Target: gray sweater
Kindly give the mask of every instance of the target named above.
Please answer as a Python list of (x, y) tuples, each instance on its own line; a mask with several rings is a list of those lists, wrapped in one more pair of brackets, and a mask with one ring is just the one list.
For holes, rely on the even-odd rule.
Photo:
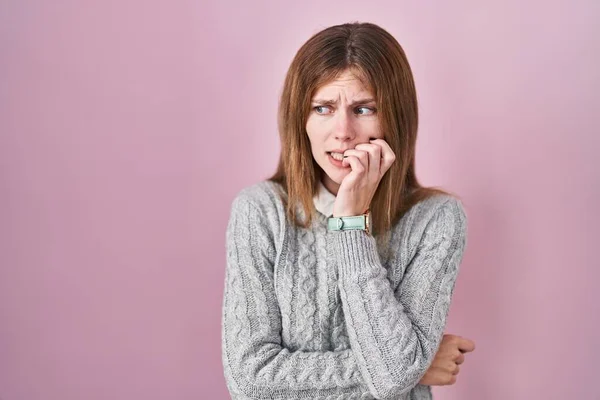
[(264, 181), (242, 189), (233, 202), (226, 236), (227, 258), (222, 315), (222, 359), (227, 386), (233, 399), (432, 399), (430, 387), (418, 384), (431, 363), (441, 341), (460, 263), (466, 243), (466, 216), (460, 200), (446, 195), (437, 195), (412, 207), (391, 230), (391, 252), (380, 252), (374, 238), (361, 231), (326, 231), (327, 216), (319, 212), (309, 229), (298, 228), (288, 221), (275, 182)]

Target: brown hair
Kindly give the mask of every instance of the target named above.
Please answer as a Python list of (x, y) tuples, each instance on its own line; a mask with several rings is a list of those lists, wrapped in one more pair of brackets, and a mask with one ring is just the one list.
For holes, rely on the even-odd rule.
[[(350, 69), (358, 74), (372, 90), (376, 98), (380, 123), (384, 138), (396, 155), (396, 160), (380, 181), (370, 207), (372, 218), (374, 235), (388, 232), (407, 210), (417, 203), (435, 194), (449, 194), (441, 189), (421, 187), (415, 175), (415, 151), (418, 123), (417, 97), (411, 69), (403, 49), (393, 36), (377, 25), (370, 23), (348, 23), (327, 28), (311, 37), (297, 52), (287, 73), (280, 101), (278, 120), (282, 149), (277, 170), (269, 180), (279, 183), (286, 192), (286, 205), (288, 218), (299, 226), (308, 227), (316, 211), (313, 201), (322, 172), (312, 155), (310, 143), (306, 130), (306, 124), (310, 109), (311, 100), (316, 90), (344, 71)], [(301, 206), (307, 218), (299, 222), (297, 205)]]

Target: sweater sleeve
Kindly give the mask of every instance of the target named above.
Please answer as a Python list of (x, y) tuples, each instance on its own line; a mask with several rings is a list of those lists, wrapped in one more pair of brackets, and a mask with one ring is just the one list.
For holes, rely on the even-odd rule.
[[(340, 294), (352, 351), (355, 355), (364, 380), (372, 394), (379, 399), (394, 399), (416, 386), (429, 367), (440, 344), (459, 267), (466, 244), (466, 216), (459, 200), (452, 198), (439, 206), (425, 226), (414, 256), (410, 262), (398, 287), (394, 289), (387, 277), (387, 271), (380, 262), (375, 240), (363, 231), (355, 230), (331, 232), (334, 252), (338, 262)], [(396, 264), (402, 261), (397, 257), (393, 259)]]
[[(371, 398), (369, 390), (364, 383), (352, 350), (316, 352), (293, 351), (285, 347), (281, 338), (281, 315), (274, 287), (274, 266), (276, 254), (274, 242), (274, 234), (269, 227), (267, 212), (251, 197), (238, 195), (233, 203), (226, 236), (227, 260), (222, 315), (222, 359), (227, 386), (233, 398), (254, 399), (315, 399), (336, 398), (344, 394), (354, 394), (356, 398)], [(355, 394), (365, 394), (360, 397)]]

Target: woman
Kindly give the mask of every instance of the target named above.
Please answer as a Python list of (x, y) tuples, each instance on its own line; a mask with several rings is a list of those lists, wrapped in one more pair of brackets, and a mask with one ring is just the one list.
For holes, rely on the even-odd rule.
[(222, 349), (224, 371), (230, 394), (238, 399), (431, 399), (430, 385), (453, 384), (465, 353), (474, 349), (473, 342), (456, 336), (442, 335), (459, 266), (466, 243), (466, 217), (460, 201), (442, 190), (422, 187), (415, 176), (415, 148), (418, 118), (416, 94), (411, 70), (401, 46), (388, 32), (371, 23), (354, 23), (330, 27), (313, 36), (298, 51), (287, 74), (280, 104), (278, 124), (283, 148), (275, 176), (242, 190), (234, 199), (227, 231), (227, 265), (223, 306)]

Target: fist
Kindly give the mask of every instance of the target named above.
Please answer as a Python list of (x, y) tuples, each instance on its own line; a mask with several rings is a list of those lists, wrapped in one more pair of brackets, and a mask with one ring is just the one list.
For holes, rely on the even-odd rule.
[(394, 162), (396, 157), (393, 151), (387, 142), (382, 139), (372, 139), (367, 143), (363, 143), (356, 145), (354, 149), (345, 150), (344, 154), (343, 165), (350, 166), (351, 170), (349, 174), (345, 176), (339, 188), (334, 205), (333, 216), (353, 216), (361, 214), (370, 207), (370, 203), (383, 176), (389, 169)]
[(432, 363), (430, 367), (419, 383), (425, 385), (435, 385), (439, 386), (446, 385), (451, 385), (455, 383), (460, 370), (460, 366), (465, 360), (465, 353), (472, 352), (475, 348), (474, 342), (468, 339), (458, 336), (450, 334), (445, 334), (442, 339), (441, 343)]

